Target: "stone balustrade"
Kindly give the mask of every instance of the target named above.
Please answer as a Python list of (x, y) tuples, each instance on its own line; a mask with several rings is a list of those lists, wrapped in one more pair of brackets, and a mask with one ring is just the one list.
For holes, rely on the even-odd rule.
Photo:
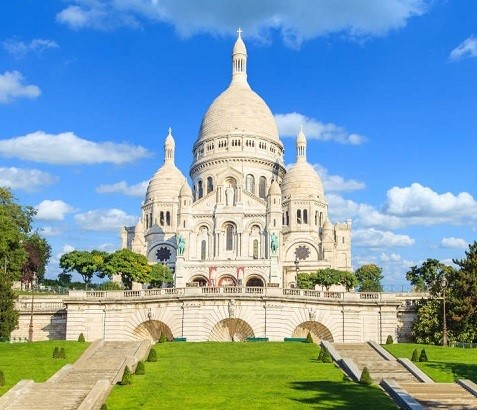
[[(319, 290), (291, 288), (262, 287), (223, 286), (225, 287), (197, 287), (175, 288), (166, 288), (135, 290), (113, 291), (83, 291), (75, 290), (69, 292), (68, 300), (130, 300), (158, 298), (173, 298), (182, 297), (189, 298), (230, 297), (239, 298), (262, 297), (300, 299), (305, 298), (309, 299), (330, 300), (337, 300), (345, 302), (375, 302), (392, 301), (397, 302), (396, 294), (392, 293), (366, 292), (342, 292)], [(411, 297), (407, 303), (411, 303), (416, 299)], [(406, 303), (405, 298), (400, 294), (403, 303)]]

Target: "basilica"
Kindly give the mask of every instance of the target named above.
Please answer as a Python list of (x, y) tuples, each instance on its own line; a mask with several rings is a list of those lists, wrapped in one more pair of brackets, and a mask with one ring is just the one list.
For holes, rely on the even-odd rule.
[(146, 256), (151, 263), (163, 263), (174, 271), (174, 287), (201, 286), (257, 286), (296, 287), (297, 272), (312, 272), (319, 269), (330, 268), (351, 271), (351, 220), (332, 224), (329, 219), (327, 202), (319, 175), (307, 161), (307, 141), (303, 130), (297, 130), (296, 145), (296, 162), (287, 169), (284, 163), (284, 150), (273, 115), (264, 100), (252, 90), (247, 80), (247, 52), (240, 31), (232, 52), (232, 78), (228, 88), (215, 99), (204, 115), (197, 139), (192, 147), (193, 159), (189, 172), (192, 187), (174, 162), (176, 145), (170, 128), (164, 143), (164, 162), (150, 180), (141, 210), (141, 217), (136, 226), (124, 227), (121, 232), (121, 246)]

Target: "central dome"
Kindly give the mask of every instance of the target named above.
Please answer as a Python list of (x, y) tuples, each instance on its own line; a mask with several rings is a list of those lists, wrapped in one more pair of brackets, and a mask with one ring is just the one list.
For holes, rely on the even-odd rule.
[(279, 141), (278, 132), (274, 118), (269, 108), (262, 98), (252, 90), (246, 82), (232, 82), (230, 86), (221, 94), (216, 98), (207, 111), (202, 121), (199, 134), (199, 140), (205, 140), (219, 136), (223, 136), (236, 134), (247, 135), (251, 135)]

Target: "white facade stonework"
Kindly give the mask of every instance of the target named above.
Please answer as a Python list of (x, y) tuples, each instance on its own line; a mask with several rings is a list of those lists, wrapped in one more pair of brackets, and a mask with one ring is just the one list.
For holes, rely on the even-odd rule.
[(192, 183), (192, 188), (174, 162), (176, 145), (170, 129), (164, 145), (164, 163), (150, 180), (142, 207), (141, 219), (136, 226), (123, 228), (121, 235), (123, 247), (145, 255), (151, 263), (166, 263), (174, 272), (174, 286), (179, 288), (192, 285), (209, 286), (238, 285), (296, 287), (296, 271), (310, 272), (327, 267), (351, 271), (351, 220), (332, 225), (328, 216), (328, 207), (320, 177), (306, 159), (307, 142), (303, 131), (299, 131), (296, 142), (296, 163), (286, 170), (283, 160), (284, 151), (272, 113), (262, 98), (251, 89), (247, 81), (247, 54), (244, 42), (239, 35), (232, 52), (232, 80), (227, 89), (215, 99), (204, 116), (198, 137), (193, 147), (193, 160), (189, 173)]

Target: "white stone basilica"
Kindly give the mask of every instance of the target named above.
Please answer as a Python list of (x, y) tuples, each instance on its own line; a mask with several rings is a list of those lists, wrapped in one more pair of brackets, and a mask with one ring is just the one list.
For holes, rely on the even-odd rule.
[(307, 141), (303, 131), (299, 132), (296, 141), (296, 163), (286, 170), (283, 159), (284, 151), (272, 113), (263, 99), (252, 90), (247, 81), (247, 51), (239, 32), (232, 54), (232, 79), (228, 88), (216, 98), (203, 117), (198, 137), (193, 147), (193, 161), (189, 172), (193, 185), (192, 190), (185, 177), (174, 163), (175, 143), (170, 129), (164, 144), (164, 163), (149, 181), (140, 220), (136, 226), (123, 228), (121, 234), (122, 247), (145, 255), (151, 263), (166, 263), (174, 272), (175, 287), (198, 286), (266, 286), (295, 287), (297, 271), (311, 272), (328, 267), (351, 271), (351, 220), (332, 225), (328, 216), (328, 207), (321, 180), (306, 158)]

